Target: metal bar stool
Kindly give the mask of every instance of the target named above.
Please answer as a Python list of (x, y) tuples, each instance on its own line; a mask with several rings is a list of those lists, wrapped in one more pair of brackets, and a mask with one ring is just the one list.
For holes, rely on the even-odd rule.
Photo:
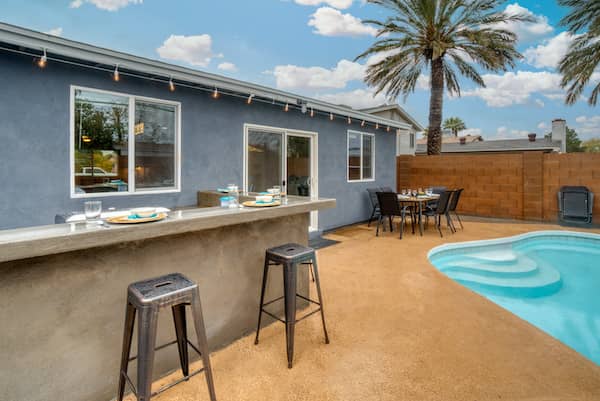
[[(262, 314), (266, 314), (286, 325), (286, 336), (288, 367), (292, 369), (294, 344), (294, 331), (296, 323), (320, 311), (326, 344), (330, 344), (325, 322), (320, 284), (317, 261), (314, 249), (297, 244), (286, 244), (268, 249), (265, 258), (256, 337), (254, 344), (258, 345)], [(313, 278), (315, 282), (319, 302), (312, 300), (297, 293), (297, 265), (306, 265), (312, 268)], [(263, 302), (268, 278), (269, 266), (283, 265), (283, 273), (284, 295), (268, 302)], [(302, 317), (296, 320), (296, 296), (319, 307)], [(265, 307), (284, 298), (285, 312), (285, 321), (264, 309)]]
[[(197, 374), (204, 370), (211, 401), (216, 401), (213, 379), (209, 356), (209, 352), (198, 288), (197, 284), (177, 272), (167, 275), (130, 284), (128, 291), (121, 362), (119, 378), (118, 401), (122, 401), (126, 382), (130, 386), (138, 401), (147, 401), (152, 397)], [(177, 344), (183, 377), (175, 382), (165, 386), (152, 394), (151, 390), (153, 365), (155, 352), (173, 344)], [(171, 306), (177, 340), (155, 347), (159, 310)], [(193, 319), (198, 342), (198, 348), (187, 339), (186, 311), (186, 304), (191, 306)], [(204, 367), (191, 373), (189, 371), (188, 345), (202, 357)], [(130, 354), (136, 311), (139, 311), (138, 332), (138, 355), (130, 358)], [(127, 373), (128, 363), (136, 359), (138, 360), (137, 369), (137, 390), (133, 384)]]

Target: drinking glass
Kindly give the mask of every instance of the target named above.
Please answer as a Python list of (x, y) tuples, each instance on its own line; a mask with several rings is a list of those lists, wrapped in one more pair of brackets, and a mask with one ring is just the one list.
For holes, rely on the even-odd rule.
[(407, 190), (406, 189), (402, 189), (401, 192), (402, 195), (405, 196), (407, 192)]
[(86, 221), (91, 222), (96, 220), (100, 217), (102, 210), (102, 202), (100, 201), (86, 201), (84, 204), (84, 212), (86, 219)]

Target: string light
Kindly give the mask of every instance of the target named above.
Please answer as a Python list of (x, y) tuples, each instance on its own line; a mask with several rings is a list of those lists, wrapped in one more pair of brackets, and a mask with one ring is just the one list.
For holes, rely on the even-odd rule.
[[(46, 67), (48, 62), (47, 49), (43, 48), (43, 55), (37, 59), (36, 64), (41, 68)], [(106, 68), (97, 67), (81, 64), (76, 62), (57, 59), (57, 61), (67, 64), (96, 69), (106, 71)], [(116, 63), (113, 73), (113, 79), (116, 83), (120, 81), (119, 65)], [(165, 79), (150, 78), (129, 73), (125, 74), (127, 75), (152, 80), (165, 83)], [(171, 77), (169, 77), (168, 84), (170, 91), (175, 91), (176, 87)], [(216, 98), (221, 97), (217, 87), (215, 86), (211, 96), (216, 99)], [(13, 51), (16, 53), (24, 54), (36, 57), (36, 55), (30, 52), (20, 51)], [(208, 91), (208, 89), (204, 89), (180, 83), (179, 85), (186, 87)], [(255, 96), (254, 94), (250, 94), (247, 99), (247, 104), (251, 104)], [(315, 111), (312, 106), (310, 109), (310, 117), (315, 117)], [(82, 142), (91, 142), (91, 138), (88, 137), (82, 138)], [(328, 118), (332, 121), (336, 118), (331, 111)], [(289, 103), (286, 103), (284, 110), (289, 112)], [(361, 120), (361, 127), (365, 127), (366, 123), (366, 120)], [(348, 125), (352, 123), (351, 117), (347, 116)], [(379, 124), (375, 122), (375, 129), (379, 130)], [(388, 125), (386, 129), (388, 132), (392, 129)], [(275, 99), (273, 98), (271, 103), (275, 104)], [(237, 96), (234, 94), (227, 94), (231, 96)], [(11, 51), (13, 50), (2, 48), (2, 49)]]
[(43, 54), (37, 62), (37, 65), (41, 68), (45, 68), (45, 67), (47, 64), (47, 57), (46, 50), (44, 47)]
[(285, 112), (288, 112), (289, 110), (289, 104), (286, 102), (284, 109)]

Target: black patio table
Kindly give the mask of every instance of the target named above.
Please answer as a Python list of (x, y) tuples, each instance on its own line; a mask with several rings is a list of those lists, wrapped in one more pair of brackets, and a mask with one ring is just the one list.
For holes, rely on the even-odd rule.
[(424, 227), (423, 222), (422, 214), (424, 209), (423, 205), (430, 201), (438, 200), (440, 196), (436, 194), (428, 195), (424, 195), (410, 196), (406, 195), (398, 194), (398, 200), (401, 204), (404, 203), (409, 203), (414, 205), (418, 213), (418, 218), (420, 235), (423, 236)]

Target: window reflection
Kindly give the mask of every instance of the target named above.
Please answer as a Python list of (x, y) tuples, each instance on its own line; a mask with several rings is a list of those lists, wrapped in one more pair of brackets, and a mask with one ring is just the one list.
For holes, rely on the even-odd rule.
[(109, 94), (80, 90), (75, 90), (74, 116), (74, 153), (75, 193), (115, 192), (128, 190), (128, 114), (128, 98)]
[(176, 106), (140, 101), (135, 101), (135, 123), (134, 127), (135, 141), (135, 179), (136, 189), (161, 188), (175, 187), (175, 166), (176, 110)]

